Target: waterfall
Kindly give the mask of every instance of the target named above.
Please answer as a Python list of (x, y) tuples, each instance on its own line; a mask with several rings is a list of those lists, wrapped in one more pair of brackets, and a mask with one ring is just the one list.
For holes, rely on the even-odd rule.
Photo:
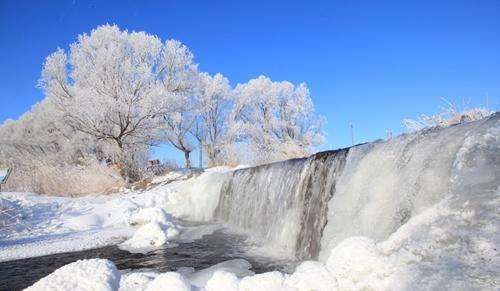
[(344, 163), (348, 150), (341, 150), (318, 153), (308, 158), (294, 159), (251, 168), (241, 169), (234, 172), (232, 178), (228, 179), (222, 188), (219, 204), (215, 213), (215, 218), (265, 239), (269, 243), (282, 247), (291, 254), (301, 259), (315, 258), (319, 254), (321, 234), (325, 226), (328, 203), (335, 190), (335, 181), (344, 167)]
[[(482, 181), (491, 188), (498, 187), (500, 177), (499, 158), (500, 113), (488, 118), (445, 128), (433, 128), (410, 134), (405, 134), (387, 141), (378, 141), (335, 151), (322, 152), (307, 158), (295, 159), (234, 171), (221, 188), (219, 203), (215, 211), (214, 218), (264, 239), (267, 243), (279, 246), (299, 259), (326, 259), (331, 249), (350, 236), (366, 236), (378, 241), (383, 240), (414, 216), (440, 201), (451, 192), (464, 187), (473, 187), (470, 181)], [(482, 176), (467, 172), (467, 165), (484, 160)], [(472, 158), (464, 162), (464, 153), (468, 153)], [(488, 146), (476, 144), (482, 141)]]
[[(405, 134), (391, 140), (371, 143), (351, 148), (342, 175), (338, 180), (336, 190), (328, 205), (327, 224), (324, 230), (321, 242), (320, 261), (326, 261), (332, 249), (345, 239), (354, 236), (366, 236), (378, 241), (385, 240), (402, 225), (411, 218), (421, 213), (450, 195), (461, 195), (473, 197), (484, 191), (483, 187), (473, 183), (485, 180), (484, 185), (492, 192), (500, 183), (500, 114), (496, 113), (491, 117), (477, 121), (443, 128), (432, 128), (410, 134)], [(481, 167), (471, 170), (476, 163), (482, 163)]]

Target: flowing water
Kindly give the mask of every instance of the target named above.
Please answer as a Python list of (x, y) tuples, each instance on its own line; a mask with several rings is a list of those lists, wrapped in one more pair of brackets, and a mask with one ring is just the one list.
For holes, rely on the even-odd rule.
[(269, 243), (282, 248), (299, 259), (308, 259), (317, 257), (319, 253), (319, 245), (323, 229), (326, 224), (327, 205), (335, 191), (336, 179), (342, 171), (348, 151), (346, 148), (341, 150), (318, 153), (308, 158), (296, 159), (256, 167), (237, 170), (222, 188), (219, 205), (215, 213), (215, 218), (239, 229), (243, 229), (264, 239)]
[(7, 290), (11, 291), (24, 289), (55, 270), (69, 263), (82, 259), (100, 258), (112, 260), (119, 270), (136, 269), (150, 269), (160, 272), (174, 271), (180, 268), (193, 268), (197, 270), (203, 269), (228, 260), (239, 258), (244, 259), (251, 263), (253, 272), (258, 273), (276, 270), (289, 271), (294, 267), (296, 261), (288, 260), (277, 260), (255, 255), (249, 255), (247, 251), (248, 242), (245, 236), (228, 232), (224, 230), (219, 230), (190, 242), (181, 242), (176, 247), (161, 248), (145, 254), (128, 252), (120, 249), (116, 246), (109, 246), (101, 248), (75, 252), (63, 253), (4, 262), (0, 262), (0, 290)]

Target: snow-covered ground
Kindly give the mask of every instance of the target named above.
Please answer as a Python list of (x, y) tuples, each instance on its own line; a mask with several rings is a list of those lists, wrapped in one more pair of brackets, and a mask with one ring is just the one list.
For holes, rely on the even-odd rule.
[(119, 243), (122, 248), (131, 251), (146, 251), (151, 248), (166, 244), (182, 232), (191, 235), (197, 235), (177, 224), (171, 214), (178, 218), (199, 221), (208, 220), (217, 205), (220, 183), (217, 179), (221, 179), (230, 170), (226, 168), (215, 168), (204, 173), (198, 177), (171, 182), (172, 175), (156, 179), (157, 186), (145, 191), (128, 191), (120, 194), (77, 197), (53, 197), (31, 193), (0, 193), (0, 225), (5, 225), (0, 228), (0, 261), (4, 261), (95, 248)]

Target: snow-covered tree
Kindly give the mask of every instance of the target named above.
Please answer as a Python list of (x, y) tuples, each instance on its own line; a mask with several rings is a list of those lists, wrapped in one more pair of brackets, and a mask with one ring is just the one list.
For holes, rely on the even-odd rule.
[(135, 148), (162, 142), (166, 140), (185, 153), (192, 150), (184, 140), (186, 121), (178, 116), (184, 116), (186, 108), (183, 103), (193, 94), (197, 83), (197, 66), (193, 62), (193, 56), (187, 47), (175, 40), (162, 41), (155, 36), (140, 32), (121, 31), (116, 25), (104, 25), (93, 30), (89, 35), (85, 34), (79, 36), (77, 41), (71, 45), (67, 54), (61, 48), (48, 57), (45, 63), (39, 85), (45, 90), (47, 98), (61, 110), (64, 121), (75, 130), (89, 135), (100, 141), (115, 143), (118, 158), (123, 161), (131, 155), (123, 151), (129, 150), (135, 153)]
[(321, 128), (324, 121), (322, 117), (318, 117), (314, 112), (314, 108), (308, 88), (304, 83), (296, 85), (286, 81), (274, 82), (263, 75), (244, 84), (237, 85), (235, 92), (235, 105), (231, 115), (231, 134), (236, 137), (236, 141), (246, 143), (254, 153), (253, 154), (257, 161), (264, 162), (302, 156), (309, 154), (313, 147), (322, 143), (324, 138)]
[[(146, 33), (121, 30), (116, 25), (102, 25), (87, 34), (79, 35), (77, 41), (70, 45), (69, 50), (58, 49), (45, 60), (39, 84), (46, 97), (16, 121), (9, 120), (0, 126), (0, 162), (16, 166), (12, 189), (42, 192), (62, 193), (68, 190), (61, 186), (78, 185), (82, 193), (91, 189), (90, 181), (101, 189), (117, 185), (117, 179), (113, 178), (112, 168), (119, 168), (123, 178), (135, 180), (142, 178), (152, 145), (168, 143), (184, 153), (187, 168), (191, 167), (190, 156), (197, 139), (207, 154), (209, 166), (236, 162), (243, 151), (253, 157), (252, 162), (263, 162), (305, 155), (322, 140), (321, 128), (322, 118), (316, 117), (307, 87), (303, 83), (296, 86), (288, 82), (274, 82), (262, 76), (232, 90), (228, 80), (220, 74), (199, 73), (192, 52), (177, 40), (162, 41), (158, 37)], [(106, 167), (104, 161), (112, 163), (113, 167)], [(125, 180), (118, 176), (118, 185)]]
[(54, 105), (44, 99), (17, 120), (9, 120), (0, 126), (0, 164), (6, 164), (14, 169), (5, 189), (15, 191), (29, 191), (41, 193), (60, 194), (97, 193), (120, 185), (124, 182), (118, 174), (99, 163), (100, 145), (89, 135), (75, 131), (64, 123)]
[(412, 132), (424, 129), (430, 127), (445, 127), (464, 122), (468, 122), (481, 119), (490, 115), (494, 112), (486, 108), (476, 107), (478, 108), (465, 108), (461, 110), (453, 103), (443, 99), (446, 104), (446, 107), (442, 107), (440, 112), (438, 114), (430, 115), (422, 114), (417, 120), (409, 119), (405, 119), (401, 122), (407, 131)]
[(230, 142), (227, 135), (229, 118), (230, 111), (232, 107), (232, 90), (229, 84), (229, 80), (220, 74), (212, 76), (206, 73), (201, 73), (199, 77), (199, 83), (198, 92), (196, 98), (196, 103), (197, 121), (192, 131), (198, 142), (202, 144), (207, 156), (209, 166), (224, 164), (227, 157), (224, 156), (224, 152)]
[(148, 144), (155, 140), (154, 134), (161, 116), (168, 112), (170, 102), (176, 97), (172, 92), (183, 91), (185, 70), (194, 66), (191, 62), (192, 58), (187, 58), (179, 48), (185, 48), (176, 41), (168, 41), (163, 43), (155, 36), (140, 32), (121, 31), (117, 26), (105, 25), (93, 30), (89, 35), (85, 34), (78, 36), (78, 41), (72, 44), (68, 55), (61, 48), (47, 58), (39, 85), (45, 90), (46, 96), (52, 100), (64, 114), (65, 121), (76, 130), (86, 133), (100, 140), (113, 141), (122, 152), (126, 144)]
[(198, 80), (198, 74), (197, 67), (193, 62), (194, 57), (187, 47), (177, 41), (173, 40), (166, 43), (165, 60), (160, 69), (162, 84), (162, 92), (165, 99), (170, 101), (165, 111), (161, 114), (160, 127), (161, 131), (160, 136), (160, 141), (166, 141), (184, 154), (186, 168), (191, 168), (190, 154), (194, 148), (190, 135), (191, 129), (195, 122), (195, 103), (193, 99), (197, 88)]
[(187, 169), (191, 168), (190, 154), (195, 147), (193, 143), (190, 138), (190, 131), (195, 123), (195, 115), (188, 109), (184, 109), (179, 107), (177, 111), (173, 113), (167, 114), (163, 116), (164, 120), (163, 119), (162, 127), (164, 130), (163, 136), (164, 136), (163, 140), (165, 140), (171, 144), (175, 148), (183, 152), (185, 160), (185, 166)]

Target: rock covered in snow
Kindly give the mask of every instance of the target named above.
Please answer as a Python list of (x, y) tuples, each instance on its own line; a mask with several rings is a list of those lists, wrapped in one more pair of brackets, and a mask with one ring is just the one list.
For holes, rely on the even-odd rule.
[(151, 283), (159, 273), (153, 272), (132, 272), (123, 274), (122, 274), (120, 282), (120, 291), (128, 291), (143, 290), (149, 285), (147, 284)]
[(81, 260), (71, 263), (60, 268), (37, 282), (25, 290), (33, 291), (38, 290), (42, 291), (51, 290), (76, 290), (95, 291), (118, 290), (120, 281), (120, 274), (116, 267), (111, 261), (102, 259), (92, 259), (88, 260)]
[(210, 267), (188, 274), (187, 277), (194, 286), (200, 287), (204, 286), (207, 282), (216, 272), (223, 271), (229, 272), (240, 278), (247, 276), (253, 275), (255, 273), (250, 270), (252, 266), (249, 262), (243, 259), (234, 259), (219, 263)]
[(282, 273), (275, 271), (273, 272), (269, 272), (245, 277), (240, 281), (239, 286), (239, 291), (248, 291), (271, 290), (284, 290), (284, 277)]
[(132, 237), (121, 244), (120, 243), (120, 248), (134, 252), (137, 251), (137, 252), (146, 251), (152, 248), (158, 247), (163, 245), (167, 243), (169, 239), (175, 237), (179, 234), (179, 230), (177, 228), (168, 226), (166, 225), (162, 225), (156, 222), (151, 222), (142, 226), (136, 231)]
[(173, 218), (171, 215), (166, 213), (162, 208), (158, 207), (149, 207), (147, 208), (143, 208), (134, 213), (132, 213), (128, 219), (128, 223), (132, 225), (141, 225), (152, 222), (155, 222), (166, 225), (168, 224), (172, 224)]
[(168, 272), (159, 275), (147, 286), (146, 291), (188, 291), (192, 290), (192, 286), (188, 280), (180, 274), (175, 272)]
[(159, 207), (149, 207), (140, 209), (136, 212), (131, 214), (127, 222), (132, 225), (140, 225), (132, 237), (120, 245), (121, 248), (132, 252), (142, 252), (166, 244), (171, 239), (178, 236), (180, 232), (179, 227), (175, 224), (172, 216)]
[(238, 291), (239, 285), (239, 281), (235, 274), (223, 270), (219, 270), (214, 272), (210, 279), (206, 282), (205, 289), (207, 291), (217, 291), (221, 290), (230, 291)]

